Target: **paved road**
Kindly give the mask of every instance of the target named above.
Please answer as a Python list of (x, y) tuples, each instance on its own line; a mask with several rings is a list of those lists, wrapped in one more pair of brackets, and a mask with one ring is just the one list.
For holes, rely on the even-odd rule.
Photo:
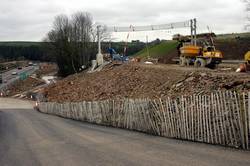
[[(23, 68), (19, 70), (17, 69), (13, 69), (6, 72), (2, 74), (2, 78), (3, 82), (4, 83), (0, 84), (0, 90), (7, 86), (8, 85), (12, 83), (18, 79), (19, 79), (19, 75), (22, 73), (31, 74), (39, 68), (36, 66), (26, 66), (28, 67), (23, 67)], [(12, 75), (12, 72), (16, 72), (18, 74), (16, 75)], [(5, 79), (8, 82), (4, 82)]]
[(106, 127), (89, 124), (61, 118), (40, 113), (32, 110), (32, 103), (11, 99), (0, 99), (0, 166), (37, 166), (41, 165), (48, 166), (78, 166), (76, 165), (86, 166), (90, 165), (94, 166), (98, 165), (103, 166), (108, 165), (125, 165), (129, 166), (136, 165), (147, 165), (182, 166), (189, 165), (206, 166), (213, 165), (211, 166), (221, 165), (230, 166), (243, 165), (250, 166), (250, 152), (216, 146), (175, 140), (152, 136), (141, 133)]

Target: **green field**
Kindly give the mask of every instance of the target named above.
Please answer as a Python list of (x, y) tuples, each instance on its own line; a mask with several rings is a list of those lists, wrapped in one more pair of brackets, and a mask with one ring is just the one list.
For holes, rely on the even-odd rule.
[(145, 48), (139, 52), (134, 55), (134, 56), (142, 58), (147, 58), (149, 53), (149, 57), (152, 58), (158, 58), (162, 56), (164, 56), (173, 51), (174, 49), (175, 51), (178, 44), (178, 42), (174, 41), (164, 41), (157, 45), (151, 46), (148, 47), (148, 51), (147, 52), (147, 48)]

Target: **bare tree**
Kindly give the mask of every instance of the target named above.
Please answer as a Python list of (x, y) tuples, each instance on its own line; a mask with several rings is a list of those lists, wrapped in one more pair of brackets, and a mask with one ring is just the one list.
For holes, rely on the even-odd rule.
[(59, 68), (59, 72), (64, 76), (77, 72), (82, 70), (82, 66), (88, 67), (91, 59), (95, 53), (93, 47), (94, 43), (92, 36), (92, 18), (90, 14), (82, 12), (78, 12), (69, 17), (65, 15), (60, 15), (56, 17), (53, 24), (53, 28), (47, 35), (46, 40), (54, 54), (56, 55)]
[(111, 39), (111, 35), (109, 31), (108, 33), (108, 27), (105, 25), (101, 25), (102, 24), (96, 23), (97, 24), (93, 25), (94, 28), (92, 29), (92, 33), (91, 31), (93, 41), (97, 42), (97, 26), (98, 26), (100, 25), (100, 29), (98, 30), (100, 30), (99, 35), (100, 33), (100, 40), (103, 41), (109, 41)]
[(90, 61), (91, 56), (90, 55), (90, 51), (92, 47), (91, 33), (92, 25), (92, 18), (90, 14), (89, 13), (77, 12), (71, 16), (71, 23), (72, 27), (70, 39), (71, 42), (74, 55), (79, 62), (78, 68), (80, 69), (82, 65), (87, 66), (89, 61)]

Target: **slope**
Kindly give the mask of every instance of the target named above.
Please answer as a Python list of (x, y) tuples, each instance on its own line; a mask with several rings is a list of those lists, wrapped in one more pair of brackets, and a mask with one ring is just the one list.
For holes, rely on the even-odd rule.
[[(147, 58), (149, 54), (149, 58), (159, 58), (168, 57), (168, 55), (172, 55), (169, 58), (171, 59), (176, 56), (177, 56), (177, 53), (176, 48), (178, 44), (178, 42), (174, 41), (164, 41), (159, 44), (149, 46), (147, 51), (147, 48), (145, 48), (139, 52), (134, 55), (134, 56), (142, 58)], [(173, 53), (174, 51), (174, 55)]]
[(250, 91), (250, 79), (248, 74), (244, 73), (240, 74), (233, 71), (235, 70), (224, 70), (224, 68), (219, 68), (215, 70), (205, 69), (197, 69), (190, 67), (180, 67), (177, 65), (148, 65), (137, 63), (128, 63), (122, 65), (112, 64), (106, 65), (102, 71), (93, 73), (81, 73), (70, 76), (56, 83), (51, 85), (43, 90), (44, 96), (51, 102), (69, 102), (92, 101), (96, 101), (110, 99), (118, 99), (129, 98), (133, 99), (138, 98), (152, 98), (150, 99), (162, 98), (175, 97), (183, 95), (201, 94), (209, 94), (218, 90)]

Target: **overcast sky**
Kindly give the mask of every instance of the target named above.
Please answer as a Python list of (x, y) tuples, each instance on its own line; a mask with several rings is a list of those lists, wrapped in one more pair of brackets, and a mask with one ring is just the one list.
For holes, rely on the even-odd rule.
[[(192, 18), (197, 18), (198, 22), (198, 32), (207, 32), (207, 25), (209, 25), (210, 29), (217, 33), (224, 33), (243, 32), (246, 14), (244, 12), (244, 4), (239, 0), (172, 0), (99, 0), (0, 0), (0, 41), (40, 41), (51, 28), (54, 17), (59, 14), (71, 14), (78, 11), (82, 11), (91, 13), (95, 22), (99, 22), (111, 26), (147, 25), (168, 23), (188, 20)], [(136, 39), (144, 39), (147, 34), (151, 40), (156, 37), (163, 38), (167, 38), (175, 33), (186, 33), (190, 30), (179, 29), (181, 30), (177, 30), (153, 32), (135, 33), (131, 34), (131, 38)], [(118, 38), (124, 41), (127, 35), (123, 33), (113, 35), (114, 38)]]

